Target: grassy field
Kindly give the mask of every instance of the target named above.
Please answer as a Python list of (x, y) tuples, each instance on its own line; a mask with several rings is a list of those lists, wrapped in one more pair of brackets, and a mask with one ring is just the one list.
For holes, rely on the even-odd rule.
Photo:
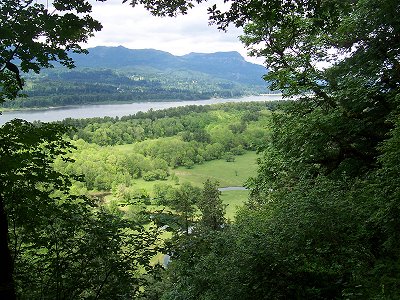
[(174, 172), (181, 182), (189, 182), (196, 186), (202, 186), (206, 179), (216, 180), (220, 183), (220, 187), (235, 186), (243, 186), (244, 182), (250, 177), (256, 174), (257, 167), (256, 160), (258, 155), (254, 152), (248, 152), (241, 156), (236, 156), (234, 162), (227, 162), (224, 160), (216, 160), (205, 163), (201, 165), (196, 165), (191, 169), (180, 167), (170, 172)]
[(221, 197), (223, 203), (227, 205), (226, 209), (226, 213), (225, 215), (228, 220), (233, 221), (234, 221), (236, 212), (238, 208), (242, 206), (244, 201), (248, 198), (249, 193), (250, 192), (245, 190), (243, 191), (226, 191), (222, 192)]
[[(179, 183), (188, 182), (195, 186), (202, 187), (204, 182), (208, 179), (217, 180), (220, 187), (237, 186), (243, 186), (243, 185), (249, 177), (256, 175), (257, 165), (256, 161), (258, 156), (255, 152), (248, 151), (244, 155), (235, 156), (235, 162), (227, 162), (223, 159), (206, 162), (200, 165), (195, 165), (191, 170), (184, 167), (180, 167), (176, 169), (171, 169), (169, 172), (179, 178)], [(226, 217), (233, 221), (237, 207), (247, 200), (249, 191), (222, 191), (221, 198), (224, 203), (228, 205), (226, 209)], [(153, 197), (153, 186), (158, 183), (163, 183), (175, 186), (176, 182), (172, 180), (170, 176), (167, 180), (161, 181), (146, 181), (142, 179), (135, 180), (134, 187), (138, 190), (145, 190)], [(120, 146), (115, 146), (120, 150), (127, 151), (131, 151), (130, 145), (124, 145)]]
[[(248, 151), (243, 155), (239, 156), (235, 156), (235, 162), (227, 162), (223, 159), (210, 161), (204, 163), (200, 165), (195, 165), (190, 170), (184, 167), (180, 167), (175, 169), (170, 169), (170, 174), (175, 174), (179, 179), (179, 183), (188, 182), (195, 186), (202, 187), (203, 183), (208, 179), (216, 180), (220, 183), (219, 187), (236, 186), (242, 186), (249, 177), (256, 175), (257, 165), (256, 161), (258, 155), (253, 151)], [(174, 184), (170, 176), (169, 180), (161, 181), (146, 181), (139, 179), (135, 181), (135, 185), (148, 191), (151, 192), (153, 185), (157, 182), (163, 182), (169, 184)], [(122, 145), (114, 146), (116, 149), (124, 151), (132, 151), (132, 145)]]
[[(249, 177), (256, 175), (257, 165), (257, 154), (254, 152), (248, 152), (241, 156), (236, 156), (235, 162), (227, 162), (224, 160), (218, 160), (207, 162), (201, 165), (195, 165), (192, 169), (188, 169), (181, 167), (172, 171), (174, 172), (181, 182), (189, 182), (194, 185), (202, 187), (204, 181), (209, 178), (218, 181), (220, 187), (237, 186), (243, 186), (243, 185)], [(221, 198), (226, 206), (226, 217), (233, 222), (237, 208), (243, 204), (247, 199), (250, 191), (236, 190), (238, 191), (222, 191)]]

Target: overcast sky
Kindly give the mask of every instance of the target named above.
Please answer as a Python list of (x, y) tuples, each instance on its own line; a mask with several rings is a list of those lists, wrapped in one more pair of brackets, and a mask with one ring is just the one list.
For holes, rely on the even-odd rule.
[(96, 33), (94, 37), (90, 38), (86, 47), (92, 47), (100, 45), (109, 46), (116, 46), (121, 45), (131, 49), (140, 49), (151, 48), (166, 51), (175, 55), (183, 55), (192, 52), (210, 53), (221, 51), (237, 51), (248, 60), (254, 62), (260, 63), (262, 61), (247, 57), (247, 51), (237, 37), (242, 34), (242, 30), (232, 27), (226, 32), (219, 31), (215, 26), (208, 26), (207, 8), (211, 3), (202, 4), (191, 10), (187, 15), (170, 18), (152, 17), (150, 13), (140, 6), (133, 8), (126, 3), (122, 5), (122, 0), (109, 0), (105, 2), (99, 2), (91, 1), (93, 4), (93, 9), (92, 16), (102, 23), (103, 27), (102, 31)]

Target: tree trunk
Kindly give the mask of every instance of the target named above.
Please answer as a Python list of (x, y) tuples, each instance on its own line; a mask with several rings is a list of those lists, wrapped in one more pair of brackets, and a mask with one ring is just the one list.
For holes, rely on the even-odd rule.
[(13, 278), (13, 263), (10, 251), (8, 245), (8, 225), (3, 196), (0, 193), (0, 299), (5, 300), (15, 300), (16, 298), (14, 283)]

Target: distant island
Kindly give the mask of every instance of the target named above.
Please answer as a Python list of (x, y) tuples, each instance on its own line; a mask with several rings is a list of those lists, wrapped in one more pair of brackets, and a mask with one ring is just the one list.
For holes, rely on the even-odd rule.
[(85, 55), (70, 54), (76, 65), (75, 69), (68, 69), (60, 66), (44, 71), (40, 74), (24, 74), (25, 84), (24, 93), (29, 96), (2, 104), (4, 108), (24, 108), (47, 107), (89, 104), (153, 101), (200, 100), (214, 98), (228, 98), (267, 93), (269, 84), (263, 80), (263, 76), (269, 71), (261, 65), (248, 62), (237, 52), (193, 53), (181, 56), (175, 56), (167, 52), (151, 49), (129, 49), (121, 46), (115, 47), (98, 46), (88, 49), (89, 54)]

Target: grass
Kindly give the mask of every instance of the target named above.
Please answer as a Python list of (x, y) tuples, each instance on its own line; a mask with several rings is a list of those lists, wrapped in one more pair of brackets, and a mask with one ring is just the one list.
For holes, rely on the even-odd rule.
[[(204, 182), (208, 179), (219, 181), (219, 187), (238, 186), (243, 186), (248, 178), (256, 175), (257, 165), (257, 159), (258, 155), (255, 152), (249, 151), (243, 155), (235, 157), (235, 162), (227, 162), (223, 159), (206, 162), (200, 165), (196, 165), (190, 169), (183, 167), (169, 170), (171, 174), (174, 173), (179, 179), (179, 183), (188, 182), (195, 186), (202, 187)], [(236, 191), (222, 191), (221, 198), (224, 203), (228, 205), (226, 209), (226, 217), (233, 221), (238, 206), (240, 206), (247, 200), (249, 192), (244, 190)], [(163, 183), (175, 186), (176, 183), (170, 177), (166, 180), (162, 181), (146, 181), (142, 179), (135, 179), (133, 187), (139, 190), (144, 190), (148, 192), (150, 196), (154, 196), (153, 191), (154, 184)], [(131, 151), (131, 145), (121, 145), (115, 147), (122, 151)], [(109, 198), (113, 198), (111, 195)]]
[[(170, 171), (179, 178), (179, 182), (189, 182), (196, 186), (202, 187), (205, 180), (208, 178), (216, 180), (220, 182), (220, 187), (233, 186), (243, 186), (244, 182), (251, 176), (256, 175), (257, 163), (256, 165), (257, 154), (254, 152), (246, 152), (243, 156), (236, 156), (234, 162), (227, 162), (224, 160), (218, 160), (207, 162), (201, 165), (196, 165), (191, 169), (187, 169), (183, 167), (178, 168)], [(245, 190), (235, 190), (233, 191), (223, 191), (221, 194), (221, 199), (226, 206), (226, 211), (225, 216), (230, 221), (234, 221), (237, 210), (248, 199), (249, 191)], [(134, 186), (138, 189), (144, 189), (152, 194), (153, 187), (155, 183), (163, 182), (167, 184), (176, 185), (170, 178), (165, 181), (145, 181), (142, 179), (135, 180)], [(164, 263), (165, 254), (159, 252), (151, 261), (151, 265), (160, 264)], [(165, 239), (171, 236), (171, 233), (167, 232), (161, 237)], [(119, 146), (119, 149), (130, 150), (129, 146), (123, 145), (124, 147)], [(163, 207), (153, 206), (155, 210)]]
[(241, 191), (240, 190), (238, 191), (226, 191), (222, 192), (221, 197), (222, 200), (224, 204), (227, 204), (226, 210), (226, 214), (225, 215), (228, 220), (233, 221), (234, 221), (236, 213), (238, 209), (239, 206), (240, 208), (247, 199), (249, 194), (249, 191), (245, 190)]
[[(175, 174), (179, 179), (179, 183), (188, 182), (195, 186), (202, 187), (204, 182), (208, 179), (217, 180), (220, 187), (235, 186), (242, 186), (249, 177), (256, 175), (257, 165), (256, 161), (258, 155), (253, 151), (247, 151), (246, 153), (240, 156), (235, 156), (235, 162), (227, 162), (223, 159), (216, 160), (205, 162), (200, 165), (194, 165), (194, 167), (190, 169), (184, 167), (180, 167), (175, 169), (170, 169), (170, 174)], [(175, 183), (170, 176), (167, 180), (161, 181), (145, 181), (142, 179), (136, 179), (134, 185), (139, 189), (144, 189), (151, 193), (154, 184), (162, 182), (168, 184), (174, 185)], [(114, 146), (114, 148), (120, 151), (127, 152), (132, 151), (132, 147), (131, 143), (126, 145), (122, 145)]]
[[(235, 162), (227, 162), (223, 159), (216, 160), (205, 162), (200, 165), (195, 165), (191, 170), (184, 167), (179, 167), (175, 169), (171, 169), (170, 174), (174, 173), (179, 179), (179, 183), (188, 182), (195, 186), (201, 187), (206, 180), (207, 179), (217, 180), (220, 184), (220, 187), (235, 186), (242, 186), (249, 177), (256, 175), (257, 165), (256, 160), (258, 155), (253, 151), (247, 151), (246, 153), (240, 156), (235, 156)], [(143, 188), (150, 191), (155, 182), (161, 182), (159, 181), (149, 182), (139, 179), (134, 181), (138, 188)], [(120, 151), (125, 151), (127, 152), (132, 151), (132, 144), (113, 146)], [(174, 184), (172, 180), (168, 179), (169, 180), (161, 181), (169, 184)]]
[(249, 177), (256, 175), (257, 166), (256, 161), (258, 155), (254, 152), (247, 152), (243, 155), (239, 156), (235, 156), (235, 162), (227, 162), (223, 159), (206, 162), (201, 165), (196, 165), (191, 169), (187, 169), (184, 167), (180, 167), (174, 170), (170, 170), (179, 178), (180, 182), (189, 182), (196, 186), (202, 186), (206, 179), (218, 180), (220, 187), (235, 186), (242, 186)]

